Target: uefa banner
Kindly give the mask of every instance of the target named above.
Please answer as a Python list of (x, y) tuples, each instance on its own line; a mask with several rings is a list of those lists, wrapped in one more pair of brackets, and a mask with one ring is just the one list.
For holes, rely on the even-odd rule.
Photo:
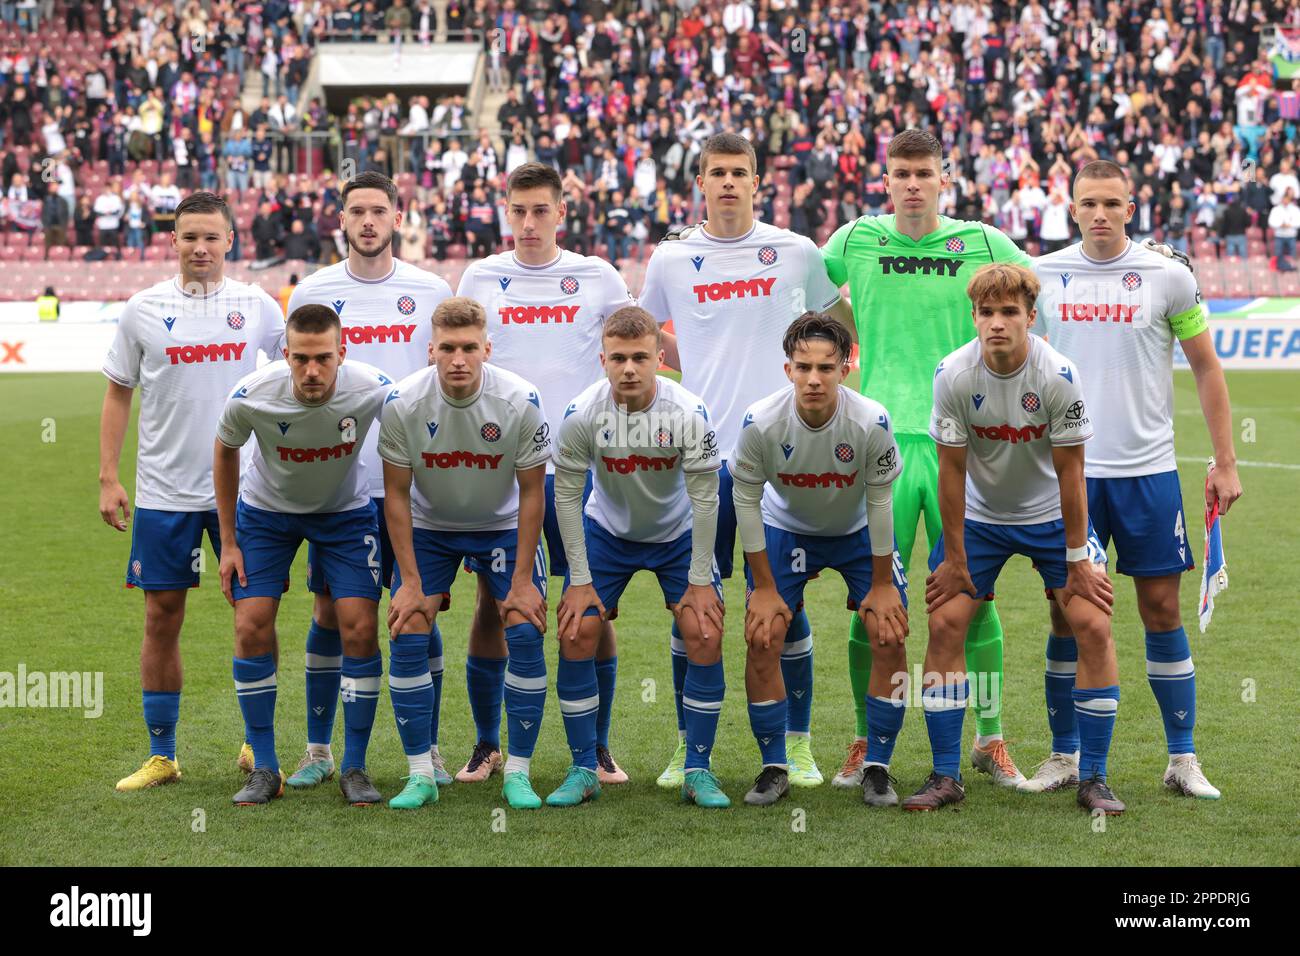
[[(122, 303), (82, 303), (65, 304), (63, 318), (53, 324), (32, 321), (0, 321), (0, 372), (71, 372), (100, 370), (116, 329), (115, 317)], [(1247, 319), (1211, 319), (1210, 326), (1217, 351), (1226, 369), (1257, 370), (1270, 369), (1300, 371), (1300, 318), (1251, 318)], [(1174, 368), (1187, 368), (1187, 363), (1181, 349), (1174, 348)], [(110, 321), (102, 321), (107, 314), (115, 318)]]

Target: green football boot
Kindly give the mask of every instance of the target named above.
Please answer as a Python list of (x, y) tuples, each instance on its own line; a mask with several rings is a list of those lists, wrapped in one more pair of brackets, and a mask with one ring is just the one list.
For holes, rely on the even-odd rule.
[(684, 767), (686, 755), (686, 742), (684, 736), (679, 736), (679, 742), (672, 758), (668, 766), (658, 778), (656, 782), (659, 787), (666, 789), (675, 789), (684, 785)]
[(296, 770), (286, 781), (290, 787), (299, 788), (313, 787), (333, 776), (335, 769), (333, 761), (325, 758), (314, 759), (309, 753), (305, 753)]
[(565, 779), (560, 786), (547, 797), (546, 806), (565, 807), (577, 806), (586, 801), (598, 799), (601, 794), (601, 789), (596, 772), (576, 765), (570, 767)]
[(519, 771), (513, 771), (505, 774), (502, 795), (512, 809), (536, 809), (542, 807), (542, 800), (536, 793), (527, 774)]
[(437, 803), (438, 797), (438, 789), (434, 780), (423, 774), (414, 774), (404, 778), (407, 782), (403, 789), (400, 793), (389, 800), (388, 804), (391, 809), (415, 809), (427, 804)]
[(682, 799), (694, 803), (698, 806), (706, 808), (728, 808), (732, 803), (721, 789), (716, 778), (710, 770), (699, 768), (685, 772), (681, 791)]
[(811, 741), (809, 736), (787, 736), (786, 746), (789, 782), (793, 787), (815, 787), (823, 783), (823, 777), (816, 765), (811, 749)]

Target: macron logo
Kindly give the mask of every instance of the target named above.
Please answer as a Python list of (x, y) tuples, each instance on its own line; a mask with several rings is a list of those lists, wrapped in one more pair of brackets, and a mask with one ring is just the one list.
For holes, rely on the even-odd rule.
[(173, 326), (176, 321), (176, 317), (172, 316), (168, 316), (163, 319), (165, 326), (169, 332), (172, 331)]
[(1069, 366), (1062, 366), (1058, 371), (1059, 375), (1067, 380), (1067, 382), (1073, 383), (1073, 378), (1071, 370)]
[(781, 447), (786, 461), (789, 459), (793, 451), (793, 445), (788, 443), (782, 443)]
[(345, 305), (345, 300), (333, 300), (331, 304), (334, 310), (340, 317)]
[(286, 434), (290, 426), (290, 423), (281, 421), (279, 421), (276, 423), (279, 428), (282, 434), (282, 435)]
[(704, 256), (693, 256), (691, 260), (696, 272), (700, 272), (704, 260)]
[(981, 394), (975, 394), (971, 397), (976, 410), (979, 410), (985, 398), (985, 396)]
[(150, 936), (152, 895), (148, 893), (81, 893), (77, 885), (73, 885), (69, 893), (56, 893), (51, 898), (50, 925), (54, 927), (76, 928), (81, 927), (130, 927), (136, 937)]
[(508, 288), (512, 280), (511, 278), (507, 277), (503, 277), (499, 279), (500, 286), (502, 291), (505, 292)]
[(431, 439), (436, 436), (439, 425), (433, 421), (428, 421), (426, 425)]

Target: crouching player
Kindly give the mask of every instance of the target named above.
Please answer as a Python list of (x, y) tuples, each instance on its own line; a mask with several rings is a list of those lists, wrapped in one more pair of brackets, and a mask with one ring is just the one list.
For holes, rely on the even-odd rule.
[[(286, 364), (273, 363), (243, 378), (229, 397), (218, 423), (214, 454), (214, 482), (222, 542), (220, 570), (223, 591), (235, 610), (234, 682), (255, 767), (234, 800), (237, 805), (261, 805), (282, 794), (284, 781), (275, 750), (276, 665), (273, 656), (275, 618), (293, 558), (304, 539), (313, 545), (336, 603), (343, 644), (342, 677), (345, 737), (340, 785), (347, 801), (355, 806), (377, 803), (381, 797), (365, 772), (365, 757), (377, 705), (382, 664), (377, 641), (377, 603), (381, 593), (377, 518), (359, 451), (392, 386), (391, 380), (371, 365), (345, 361), (339, 318), (328, 306), (310, 305), (298, 308), (287, 320)], [(255, 433), (259, 450), (240, 490), (240, 449)]]
[(785, 371), (792, 384), (751, 406), (745, 416), (731, 466), (737, 524), (747, 562), (749, 594), (745, 626), (747, 644), (746, 681), (751, 726), (761, 753), (763, 767), (745, 803), (770, 806), (789, 791), (785, 736), (787, 701), (780, 665), (783, 639), (793, 613), (802, 607), (805, 584), (826, 567), (840, 572), (849, 590), (848, 608), (858, 610), (873, 646), (874, 660), (868, 703), (870, 749), (865, 756), (864, 800), (871, 805), (898, 803), (886, 771), (904, 715), (902, 695), (891, 693), (892, 676), (906, 674), (904, 640), (908, 632), (905, 582), (894, 546), (891, 489), (902, 465), (884, 406), (841, 385), (849, 370), (850, 338), (844, 326), (827, 315), (809, 312), (795, 321), (784, 336)]
[[(388, 618), (391, 642), (390, 691), (411, 773), (406, 787), (389, 805), (411, 809), (437, 800), (430, 749), (436, 738), (440, 700), (430, 676), (429, 656), (439, 611), (447, 608), (450, 590), (461, 562), (469, 559), (487, 582), (504, 622), (508, 653), (504, 697), (510, 739), (502, 793), (512, 809), (534, 809), (542, 805), (529, 780), (529, 765), (540, 730), (547, 685), (542, 637), (546, 624), (546, 566), (539, 544), (543, 517), (545, 465), (550, 453), (549, 431), (536, 388), (514, 373), (485, 364), (491, 354), (484, 307), (470, 298), (454, 297), (442, 301), (434, 311), (429, 366), (403, 379), (384, 404), (378, 446), (384, 464), (386, 517), (396, 560)], [(498, 734), (502, 698), (471, 702), (480, 743)]]
[[(637, 570), (653, 570), (685, 645), (688, 662), (683, 700), (686, 722), (686, 754), (682, 797), (703, 807), (724, 808), (731, 805), (709, 768), (725, 688), (721, 652), (723, 621), (721, 581), (713, 555), (717, 524), (720, 458), (717, 438), (702, 400), (675, 382), (655, 375), (664, 357), (659, 326), (649, 311), (629, 305), (614, 312), (603, 324), (601, 361), (607, 379), (589, 386), (567, 407), (554, 452), (556, 513), (569, 567), (558, 615), (560, 649), (557, 694), (574, 763), (562, 785), (546, 799), (549, 806), (570, 806), (598, 797), (595, 720), (599, 701), (595, 657), (604, 618), (616, 616), (620, 597)], [(594, 474), (593, 491), (584, 509), (582, 499), (588, 469)]]
[(930, 556), (926, 592), (929, 632), (922, 700), (935, 764), (923, 787), (902, 802), (905, 810), (928, 811), (965, 799), (959, 769), (963, 718), (968, 696), (964, 642), (969, 623), (993, 589), (1002, 567), (1015, 553), (1029, 557), (1069, 623), (1078, 641), (1078, 672), (1073, 698), (1081, 740), (1079, 805), (1114, 815), (1126, 809), (1106, 785), (1106, 762), (1119, 700), (1118, 671), (1111, 629), (1112, 586), (1104, 570), (1105, 554), (1089, 524), (1084, 473), (1084, 442), (1093, 435), (1076, 367), (1038, 337), (1028, 334), (1041, 284), (1030, 270), (1011, 264), (991, 264), (978, 269), (967, 286), (978, 338), (948, 355), (936, 368), (930, 434), (939, 446), (939, 502), (944, 532)]

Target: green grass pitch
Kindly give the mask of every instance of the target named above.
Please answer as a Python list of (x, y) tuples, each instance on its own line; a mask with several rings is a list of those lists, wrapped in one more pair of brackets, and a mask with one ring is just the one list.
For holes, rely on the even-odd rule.
[[(451, 786), (434, 807), (407, 813), (345, 807), (334, 782), (254, 810), (231, 807), (242, 724), (231, 684), (231, 611), (224, 602), (210, 554), (202, 587), (192, 593), (182, 641), (186, 674), (178, 741), (184, 778), (179, 784), (127, 796), (112, 788), (146, 756), (137, 667), (143, 598), (122, 586), (129, 539), (101, 524), (97, 512), (97, 426), (104, 381), (98, 374), (0, 377), (0, 428), (5, 496), (0, 569), (0, 671), (103, 671), (105, 707), (96, 720), (69, 709), (0, 708), (4, 813), (0, 815), (0, 864), (132, 865), (531, 864), (916, 864), (1255, 865), (1300, 863), (1293, 768), (1299, 700), (1294, 589), (1281, 572), (1299, 553), (1300, 414), (1294, 374), (1229, 373), (1241, 460), (1292, 466), (1242, 465), (1244, 496), (1224, 528), (1231, 583), (1206, 637), (1195, 628), (1198, 575), (1184, 580), (1183, 609), (1198, 673), (1198, 748), (1209, 777), (1225, 794), (1217, 804), (1179, 798), (1160, 786), (1166, 755), (1159, 715), (1145, 678), (1142, 632), (1129, 580), (1118, 580), (1115, 619), (1123, 695), (1111, 761), (1111, 782), (1131, 809), (1098, 832), (1068, 792), (1034, 797), (999, 790), (967, 770), (968, 798), (958, 811), (916, 816), (864, 808), (858, 793), (829, 786), (854, 730), (845, 651), (847, 623), (842, 580), (828, 572), (807, 589), (816, 647), (813, 750), (828, 782), (763, 811), (740, 805), (758, 767), (743, 701), (742, 578), (728, 581), (729, 631), (723, 644), (728, 687), (713, 764), (735, 807), (725, 812), (701, 812), (653, 785), (676, 742), (666, 612), (651, 576), (640, 574), (621, 603), (619, 679), (611, 746), (633, 782), (573, 811), (505, 812), (498, 784)], [(1049, 748), (1042, 687), (1046, 610), (1037, 577), (1023, 559), (1014, 560), (999, 583), (999, 605), (1007, 635), (1004, 724), (1011, 751), (1027, 773)], [(278, 619), (282, 645), (278, 715), (279, 759), (292, 770), (305, 740), (303, 648), (310, 610), (301, 551)], [(473, 741), (463, 679), (464, 639), (473, 591), (465, 575), (442, 622), (447, 661), (440, 746), (453, 769), (463, 762)], [(1199, 498), (1208, 443), (1189, 372), (1177, 374), (1178, 440), (1191, 544), (1200, 564)], [(368, 765), (385, 795), (396, 793), (406, 768), (385, 690), (378, 712)], [(544, 795), (559, 782), (568, 763), (562, 725), (552, 692), (533, 768), (537, 790)], [(910, 709), (892, 767), (903, 793), (916, 789), (929, 769), (929, 750), (921, 714)], [(913, 602), (908, 662), (921, 660), (925, 641), (924, 608)], [(133, 487), (134, 424), (123, 455), (123, 482)], [(914, 593), (922, 587), (924, 554), (919, 546), (912, 562)], [(548, 641), (548, 668), (554, 681), (555, 644)], [(340, 710), (334, 753), (343, 743)]]

